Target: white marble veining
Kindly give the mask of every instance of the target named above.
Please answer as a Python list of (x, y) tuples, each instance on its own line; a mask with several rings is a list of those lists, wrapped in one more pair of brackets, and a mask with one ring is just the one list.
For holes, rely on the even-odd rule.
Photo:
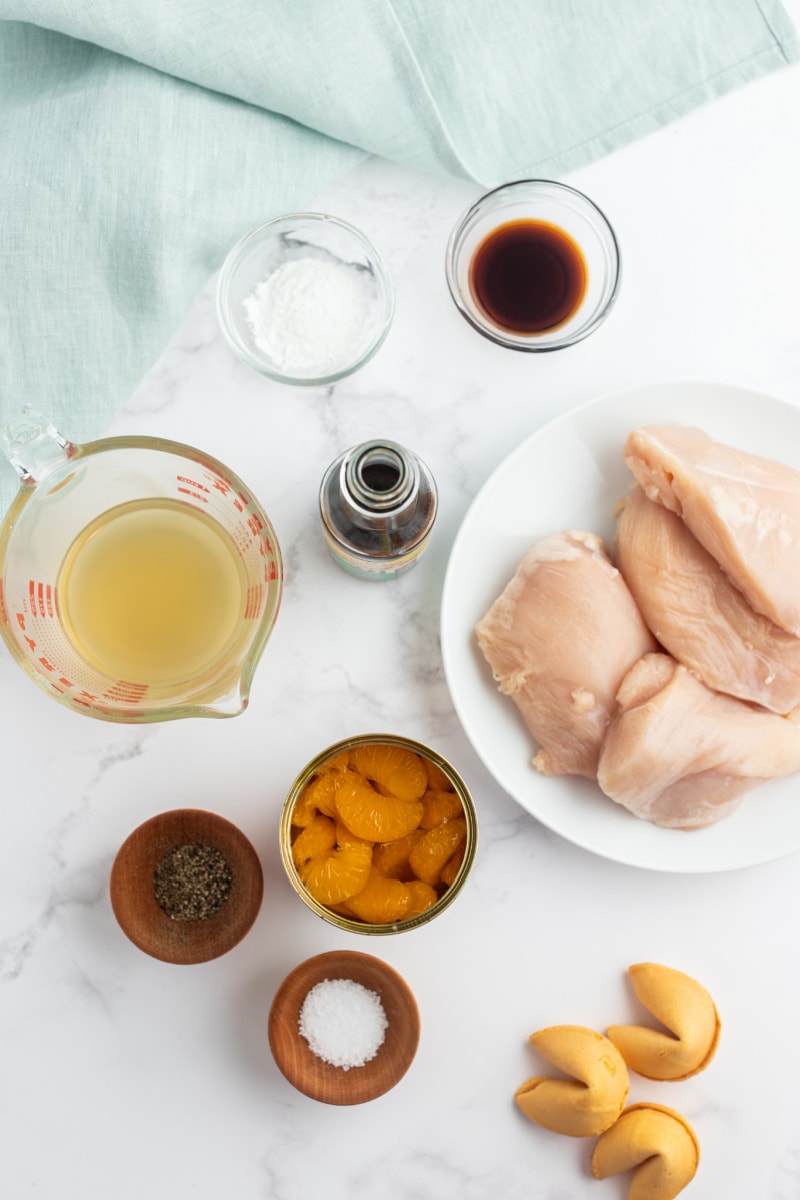
[[(533, 357), (504, 351), (479, 338), (460, 317), (447, 294), (442, 260), (449, 229), (478, 189), (370, 160), (310, 204), (362, 227), (386, 255), (397, 289), (397, 318), (384, 348), (359, 374), (328, 389), (294, 390), (254, 376), (229, 354), (216, 327), (211, 283), (109, 432), (166, 435), (207, 449), (240, 474), (269, 511), (284, 552), (287, 581), (281, 614), (256, 676), (248, 711), (236, 719), (124, 728), (76, 716), (41, 693), (0, 653), (4, 814), (0, 858), (0, 1190), (5, 1198), (267, 1200), (622, 1200), (628, 1180), (590, 1178), (591, 1141), (561, 1138), (529, 1124), (513, 1106), (513, 1091), (538, 1068), (525, 1041), (533, 1030), (562, 1021), (603, 1028), (639, 1016), (625, 977), (627, 964), (649, 958), (690, 972), (711, 988), (724, 1021), (719, 1053), (707, 1071), (686, 1083), (655, 1084), (633, 1077), (631, 1096), (677, 1107), (696, 1127), (703, 1158), (688, 1196), (796, 1200), (800, 1194), (800, 1131), (797, 1120), (800, 871), (797, 854), (746, 871), (694, 876), (649, 873), (594, 857), (549, 833), (505, 795), (472, 752), (452, 708), (439, 656), (438, 609), (450, 545), (471, 499), (498, 461), (545, 420), (599, 394), (663, 379), (702, 379), (744, 384), (800, 404), (800, 221), (800, 67), (768, 77), (569, 178), (605, 208), (620, 238), (625, 268), (619, 301), (607, 323), (590, 339), (565, 352)], [(283, 877), (276, 830), (284, 794), (309, 757), (342, 736), (378, 729), (419, 737), (449, 757), (472, 788), (480, 819), (480, 847), (472, 878), (456, 904), (429, 927), (397, 937), (374, 940), (336, 932), (306, 910)], [(106, 892), (111, 859), (130, 830), (157, 811), (189, 805), (214, 809), (236, 822), (255, 844), (266, 872), (264, 905), (252, 932), (229, 955), (205, 966), (170, 967), (141, 954), (118, 930)], [(413, 1068), (395, 1089), (369, 1105), (338, 1109), (317, 1104), (291, 1089), (272, 1062), (265, 1029), (272, 996), (286, 973), (308, 955), (338, 946), (378, 954), (403, 973), (421, 1005), (422, 1039)], [(317, 520), (317, 489), (327, 463), (354, 442), (383, 434), (424, 456), (440, 485), (441, 508), (429, 553), (409, 576), (381, 585), (351, 579), (328, 558)]]

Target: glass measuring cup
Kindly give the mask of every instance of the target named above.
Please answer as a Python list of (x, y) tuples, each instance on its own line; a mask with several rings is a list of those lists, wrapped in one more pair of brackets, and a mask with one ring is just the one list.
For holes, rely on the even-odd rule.
[(269, 518), (240, 479), (217, 459), (187, 445), (151, 437), (112, 437), (80, 445), (71, 443), (38, 414), (28, 408), (1, 432), (0, 445), (21, 478), (20, 488), (0, 527), (0, 633), (19, 666), (45, 691), (74, 711), (113, 722), (144, 723), (193, 716), (235, 716), (247, 706), (253, 673), (274, 625), (282, 594), (283, 570), (279, 546)]

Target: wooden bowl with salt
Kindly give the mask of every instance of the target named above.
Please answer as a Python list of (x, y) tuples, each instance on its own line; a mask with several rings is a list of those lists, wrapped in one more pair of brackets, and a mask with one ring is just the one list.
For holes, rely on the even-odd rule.
[[(334, 1105), (352, 1105), (372, 1100), (392, 1089), (406, 1073), (415, 1057), (420, 1035), (420, 1017), (415, 997), (402, 977), (390, 966), (376, 957), (353, 951), (333, 951), (314, 956), (298, 965), (285, 979), (274, 996), (269, 1016), (268, 1031), (270, 1048), (279, 1070), (296, 1089), (313, 1099)], [(308, 1019), (307, 999), (312, 990), (322, 985), (315, 998), (331, 983), (346, 981), (338, 993), (328, 988), (327, 1004), (317, 1005), (313, 1022)], [(383, 1012), (385, 1029), (367, 1046), (377, 1028), (351, 1028), (360, 1009), (371, 1024), (374, 1010)], [(352, 1057), (342, 1065), (344, 1054)], [(363, 1061), (366, 1052), (374, 1055)], [(301, 1033), (301, 1013), (305, 1032)]]
[(178, 809), (156, 815), (135, 829), (118, 850), (110, 875), (110, 901), (116, 918), (125, 935), (141, 950), (159, 960), (180, 965), (208, 962), (231, 950), (250, 930), (259, 912), (263, 896), (263, 872), (253, 845), (235, 825), (217, 814), (197, 809)]

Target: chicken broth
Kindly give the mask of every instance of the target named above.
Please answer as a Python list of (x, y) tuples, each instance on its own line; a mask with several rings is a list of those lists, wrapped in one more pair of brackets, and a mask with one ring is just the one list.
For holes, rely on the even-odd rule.
[(203, 512), (171, 499), (152, 499), (122, 505), (104, 513), (77, 535), (59, 571), (58, 592), (65, 630), (80, 656), (111, 677), (164, 686), (195, 678), (227, 653), (241, 629), (246, 589), (244, 570), (235, 546), (225, 531)]
[(470, 286), (476, 301), (489, 319), (501, 328), (517, 334), (534, 334), (552, 330), (566, 323), (578, 311), (586, 292), (588, 273), (585, 257), (577, 243), (560, 227), (542, 220), (520, 219), (500, 225), (485, 237), (474, 253), (470, 268)]

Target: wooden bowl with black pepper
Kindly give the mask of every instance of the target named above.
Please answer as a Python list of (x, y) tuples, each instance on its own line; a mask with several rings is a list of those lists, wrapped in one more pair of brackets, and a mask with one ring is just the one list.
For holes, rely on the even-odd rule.
[(210, 961), (232, 949), (249, 931), (258, 915), (263, 897), (263, 872), (253, 845), (235, 825), (217, 814), (198, 809), (179, 809), (158, 814), (135, 829), (118, 850), (110, 875), (110, 901), (116, 918), (125, 935), (141, 950), (162, 962), (192, 964)]

